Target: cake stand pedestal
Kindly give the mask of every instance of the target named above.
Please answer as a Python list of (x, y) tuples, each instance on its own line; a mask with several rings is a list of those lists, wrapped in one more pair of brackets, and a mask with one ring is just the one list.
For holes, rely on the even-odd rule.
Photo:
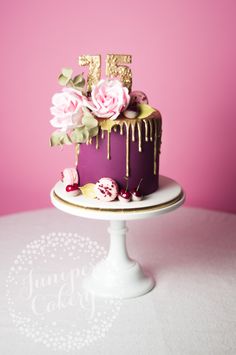
[(90, 200), (81, 195), (76, 197), (72, 197), (67, 195), (64, 188), (63, 183), (59, 181), (52, 190), (50, 195), (53, 205), (64, 212), (77, 216), (88, 218), (104, 220), (110, 220), (110, 225), (108, 229), (110, 237), (110, 247), (107, 257), (96, 265), (89, 276), (84, 280), (84, 287), (91, 292), (99, 296), (105, 297), (124, 298), (131, 298), (143, 295), (149, 291), (154, 287), (155, 282), (152, 276), (144, 273), (140, 265), (129, 257), (126, 245), (126, 236), (127, 230), (125, 221), (152, 217), (172, 211), (182, 205), (185, 199), (184, 193), (180, 185), (173, 180), (164, 176), (160, 176), (159, 188), (157, 192), (147, 196), (141, 201), (128, 203), (119, 201), (109, 202), (102, 202), (98, 200)]

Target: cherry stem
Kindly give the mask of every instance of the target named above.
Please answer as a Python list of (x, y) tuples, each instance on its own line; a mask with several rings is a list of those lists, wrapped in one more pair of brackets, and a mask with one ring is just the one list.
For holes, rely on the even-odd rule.
[(137, 192), (139, 190), (141, 183), (143, 180), (143, 178), (141, 178), (137, 187), (136, 190)]

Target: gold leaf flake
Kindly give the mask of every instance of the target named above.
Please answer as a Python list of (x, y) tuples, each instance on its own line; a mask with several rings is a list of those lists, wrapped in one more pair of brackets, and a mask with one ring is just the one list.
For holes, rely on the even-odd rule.
[(89, 183), (81, 187), (80, 188), (80, 189), (84, 197), (92, 199), (96, 198), (95, 188), (95, 184), (91, 183)]
[(139, 104), (137, 105), (140, 111), (140, 112), (137, 118), (139, 119), (143, 119), (149, 117), (152, 113), (156, 111), (155, 109), (150, 106), (146, 104)]

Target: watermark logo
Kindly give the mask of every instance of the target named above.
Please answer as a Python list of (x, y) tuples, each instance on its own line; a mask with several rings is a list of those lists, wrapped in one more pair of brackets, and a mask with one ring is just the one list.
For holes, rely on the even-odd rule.
[(81, 236), (76, 233), (52, 233), (42, 236), (28, 244), (16, 258), (7, 278), (6, 291), (10, 316), (19, 332), (35, 341), (55, 350), (62, 350), (68, 352), (80, 349), (105, 336), (118, 316), (122, 300), (98, 297), (83, 288), (83, 281), (90, 273), (95, 264), (105, 258), (106, 250), (94, 240)]

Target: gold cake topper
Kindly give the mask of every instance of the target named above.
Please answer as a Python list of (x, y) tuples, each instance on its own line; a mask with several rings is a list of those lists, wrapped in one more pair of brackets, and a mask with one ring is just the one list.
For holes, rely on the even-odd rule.
[(94, 56), (88, 55), (82, 55), (84, 56), (79, 56), (79, 65), (82, 66), (89, 66), (87, 78), (87, 91), (90, 92), (92, 91), (92, 87), (98, 83), (101, 77), (101, 56), (99, 55)]
[[(130, 68), (126, 64), (132, 64), (132, 55), (111, 54), (107, 54), (106, 59), (106, 74), (108, 78), (118, 78), (123, 84), (126, 87), (131, 91), (132, 85), (132, 72)], [(89, 66), (88, 72), (87, 81), (87, 91), (91, 93), (93, 86), (97, 84), (101, 77), (101, 55), (84, 55), (79, 57), (78, 63), (82, 66)]]

